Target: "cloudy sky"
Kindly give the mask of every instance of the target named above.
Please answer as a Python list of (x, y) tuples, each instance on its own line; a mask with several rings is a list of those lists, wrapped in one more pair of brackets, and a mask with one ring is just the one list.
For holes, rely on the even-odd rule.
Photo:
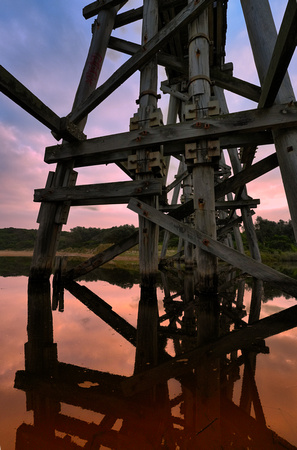
[[(0, 63), (12, 74), (60, 116), (66, 116), (70, 111), (90, 43), (92, 19), (84, 20), (81, 9), (89, 3), (81, 0), (53, 0), (46, 2), (35, 0), (1, 0), (0, 12)], [(57, 144), (48, 129), (0, 93), (0, 202), (1, 208), (0, 227), (12, 227), (35, 228), (39, 205), (33, 202), (33, 189), (44, 187), (48, 172), (56, 168), (43, 162), (45, 147)], [(137, 73), (90, 114), (85, 131), (88, 138), (128, 131), (129, 120), (137, 110), (135, 101), (138, 97), (139, 73)], [(229, 0), (227, 48), (226, 62), (234, 62), (234, 76), (259, 84), (250, 49), (239, 0)], [(271, 172), (248, 186), (248, 193), (255, 198), (261, 198), (261, 203), (255, 214), (271, 220), (290, 219), (278, 168)], [(71, 208), (67, 229), (79, 226), (103, 228), (126, 223), (137, 224), (137, 217), (124, 206), (107, 206)], [(79, 170), (78, 184), (97, 183), (127, 179), (115, 165), (105, 166)], [(103, 65), (100, 83), (104, 81), (125, 61), (126, 57), (109, 49)], [(137, 22), (114, 32), (116, 36), (139, 43), (141, 23)], [(226, 94), (230, 112), (246, 109), (256, 108), (256, 104), (231, 94)], [(277, 27), (280, 25), (287, 1), (270, 0)], [(295, 54), (290, 66), (291, 79), (296, 93), (297, 77), (297, 63)], [(256, 162), (275, 150), (272, 146), (259, 148), (256, 157)], [(163, 95), (160, 104), (166, 119), (167, 96)], [(137, 8), (137, 0), (130, 0), (124, 9)], [(164, 71), (160, 70), (160, 81), (165, 79)]]

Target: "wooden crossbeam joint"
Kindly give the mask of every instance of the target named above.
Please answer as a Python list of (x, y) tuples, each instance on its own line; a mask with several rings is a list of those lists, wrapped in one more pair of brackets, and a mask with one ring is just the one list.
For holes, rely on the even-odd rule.
[(59, 140), (62, 138), (69, 142), (78, 141), (86, 140), (86, 135), (80, 131), (76, 125), (70, 121), (67, 117), (61, 118), (47, 106), (26, 87), (11, 74), (2, 66), (0, 66), (0, 91), (4, 93), (8, 97), (40, 122), (50, 129), (55, 137)]
[(77, 125), (70, 121), (68, 117), (62, 117), (60, 123), (60, 132), (58, 135), (54, 135), (58, 141), (62, 138), (69, 142), (86, 140), (86, 135), (79, 129)]

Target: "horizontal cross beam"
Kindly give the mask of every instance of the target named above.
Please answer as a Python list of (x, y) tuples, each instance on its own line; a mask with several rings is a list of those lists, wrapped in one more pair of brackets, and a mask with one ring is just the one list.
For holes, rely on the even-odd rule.
[[(127, 155), (140, 149), (164, 146), (164, 154), (171, 155), (184, 152), (181, 144), (203, 140), (211, 140), (220, 139), (221, 147), (226, 148), (233, 145), (241, 139), (241, 135), (244, 135), (244, 139), (253, 141), (257, 133), (262, 133), (268, 142), (271, 138), (271, 129), (297, 127), (297, 105), (293, 103), (289, 105), (275, 105), (268, 109), (257, 109), (228, 114), (209, 117), (196, 121), (192, 121), (152, 128), (144, 131), (135, 130), (129, 132), (90, 139), (79, 143), (67, 143), (46, 148), (45, 155), (45, 162), (50, 163), (66, 160), (74, 159), (76, 167), (95, 164), (111, 163), (125, 159)], [(262, 134), (258, 137), (261, 139)]]
[(161, 195), (162, 191), (162, 180), (153, 179), (151, 180), (142, 180), (118, 182), (97, 184), (61, 187), (57, 188), (50, 188), (36, 189), (34, 192), (34, 202), (62, 202), (71, 201), (71, 205), (98, 204), (127, 203), (131, 196), (156, 195)]
[(258, 102), (260, 98), (261, 92), (261, 88), (253, 84), (234, 77), (227, 72), (223, 71), (216, 67), (212, 67), (210, 70), (211, 79), (214, 81), (217, 86), (234, 93), (249, 99), (253, 101)]

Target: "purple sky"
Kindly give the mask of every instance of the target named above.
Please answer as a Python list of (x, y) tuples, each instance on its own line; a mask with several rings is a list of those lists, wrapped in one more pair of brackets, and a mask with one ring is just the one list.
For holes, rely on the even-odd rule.
[[(1, 0), (0, 21), (0, 44), (1, 64), (60, 116), (66, 116), (70, 111), (90, 43), (92, 19), (84, 20), (81, 9), (89, 3), (78, 0), (53, 0), (47, 3), (36, 0), (26, 0), (25, 7), (23, 0)], [(39, 205), (33, 202), (33, 189), (44, 187), (48, 172), (55, 169), (54, 165), (46, 165), (43, 160), (45, 147), (57, 144), (48, 129), (0, 93), (0, 136), (1, 140), (0, 191), (1, 216), (0, 227), (12, 227), (35, 228)], [(138, 97), (139, 76), (138, 72), (111, 95), (103, 104), (90, 114), (85, 131), (88, 138), (128, 131), (129, 120), (138, 109), (135, 101)], [(226, 60), (234, 63), (234, 76), (259, 84), (247, 38), (239, 0), (230, 0)], [(289, 215), (279, 171), (276, 169), (248, 186), (248, 194), (262, 200), (255, 214), (271, 220), (289, 220)], [(104, 228), (122, 224), (137, 224), (137, 216), (123, 205), (71, 208), (67, 229), (79, 226)], [(114, 165), (79, 169), (78, 184), (84, 184), (126, 180), (126, 176)], [(125, 56), (110, 50), (103, 65), (100, 84), (105, 80), (126, 60)], [(137, 22), (112, 33), (124, 39), (139, 43), (141, 23)], [(257, 104), (226, 93), (230, 112), (246, 109), (256, 108)], [(277, 27), (281, 22), (286, 2), (272, 0), (271, 4)], [(296, 92), (297, 78), (296, 53), (290, 65), (291, 80)], [(255, 163), (274, 151), (274, 147), (258, 148)], [(163, 94), (160, 104), (166, 122), (168, 96)], [(137, 1), (131, 0), (124, 9), (137, 8)], [(161, 69), (159, 83), (167, 77)]]

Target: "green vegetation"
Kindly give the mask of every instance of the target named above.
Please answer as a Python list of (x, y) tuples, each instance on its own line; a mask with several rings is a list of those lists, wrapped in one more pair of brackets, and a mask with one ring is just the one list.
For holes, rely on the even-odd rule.
[[(59, 250), (64, 250), (71, 249), (77, 251), (84, 249), (93, 249), (102, 244), (109, 244), (117, 242), (131, 235), (137, 229), (132, 225), (118, 226), (106, 229), (95, 228), (75, 227), (70, 232), (62, 231), (59, 246)], [(0, 250), (32, 250), (34, 246), (37, 230), (30, 230), (18, 228), (4, 228), (0, 230)]]
[[(101, 251), (111, 244), (116, 243), (128, 237), (138, 229), (132, 225), (123, 225), (104, 229), (96, 228), (74, 227), (70, 232), (62, 231), (58, 250), (63, 251), (73, 251), (77, 252), (88, 251)], [(282, 220), (276, 222), (257, 217), (255, 224), (255, 228), (261, 253), (268, 256), (283, 255), (289, 260), (297, 260), (297, 248), (295, 240), (291, 221), (286, 222)], [(32, 230), (13, 228), (4, 228), (0, 230), (0, 250), (32, 250), (34, 246), (37, 230)], [(169, 246), (176, 248), (178, 241), (178, 236), (171, 235)], [(160, 230), (160, 243), (163, 239), (164, 230)], [(245, 232), (242, 235), (244, 243), (247, 247)]]
[(255, 224), (255, 228), (259, 244), (260, 250), (269, 251), (279, 251), (284, 252), (291, 251), (295, 252), (297, 249), (292, 225), (291, 221), (286, 222), (282, 220), (277, 221), (279, 222), (270, 221), (261, 217), (257, 217)]
[[(138, 229), (132, 225), (123, 225), (104, 229), (96, 228), (74, 227), (70, 232), (62, 231), (58, 250), (63, 251), (71, 250), (72, 251), (92, 251), (96, 250), (101, 251), (109, 245), (120, 241), (127, 238)], [(31, 229), (32, 230), (17, 228), (4, 228), (0, 230), (0, 250), (12, 250), (16, 251), (27, 250), (32, 250), (34, 246), (37, 230)], [(171, 247), (177, 245), (178, 239), (177, 237), (172, 235), (169, 244)], [(163, 238), (164, 229), (160, 234), (160, 240), (164, 239)]]
[[(255, 222), (255, 229), (263, 262), (267, 264), (282, 260), (283, 261), (288, 261), (297, 262), (297, 248), (291, 220), (287, 222), (280, 219), (278, 222), (270, 221), (258, 216)], [(243, 232), (242, 234), (243, 242), (248, 253), (248, 245), (245, 232)]]

